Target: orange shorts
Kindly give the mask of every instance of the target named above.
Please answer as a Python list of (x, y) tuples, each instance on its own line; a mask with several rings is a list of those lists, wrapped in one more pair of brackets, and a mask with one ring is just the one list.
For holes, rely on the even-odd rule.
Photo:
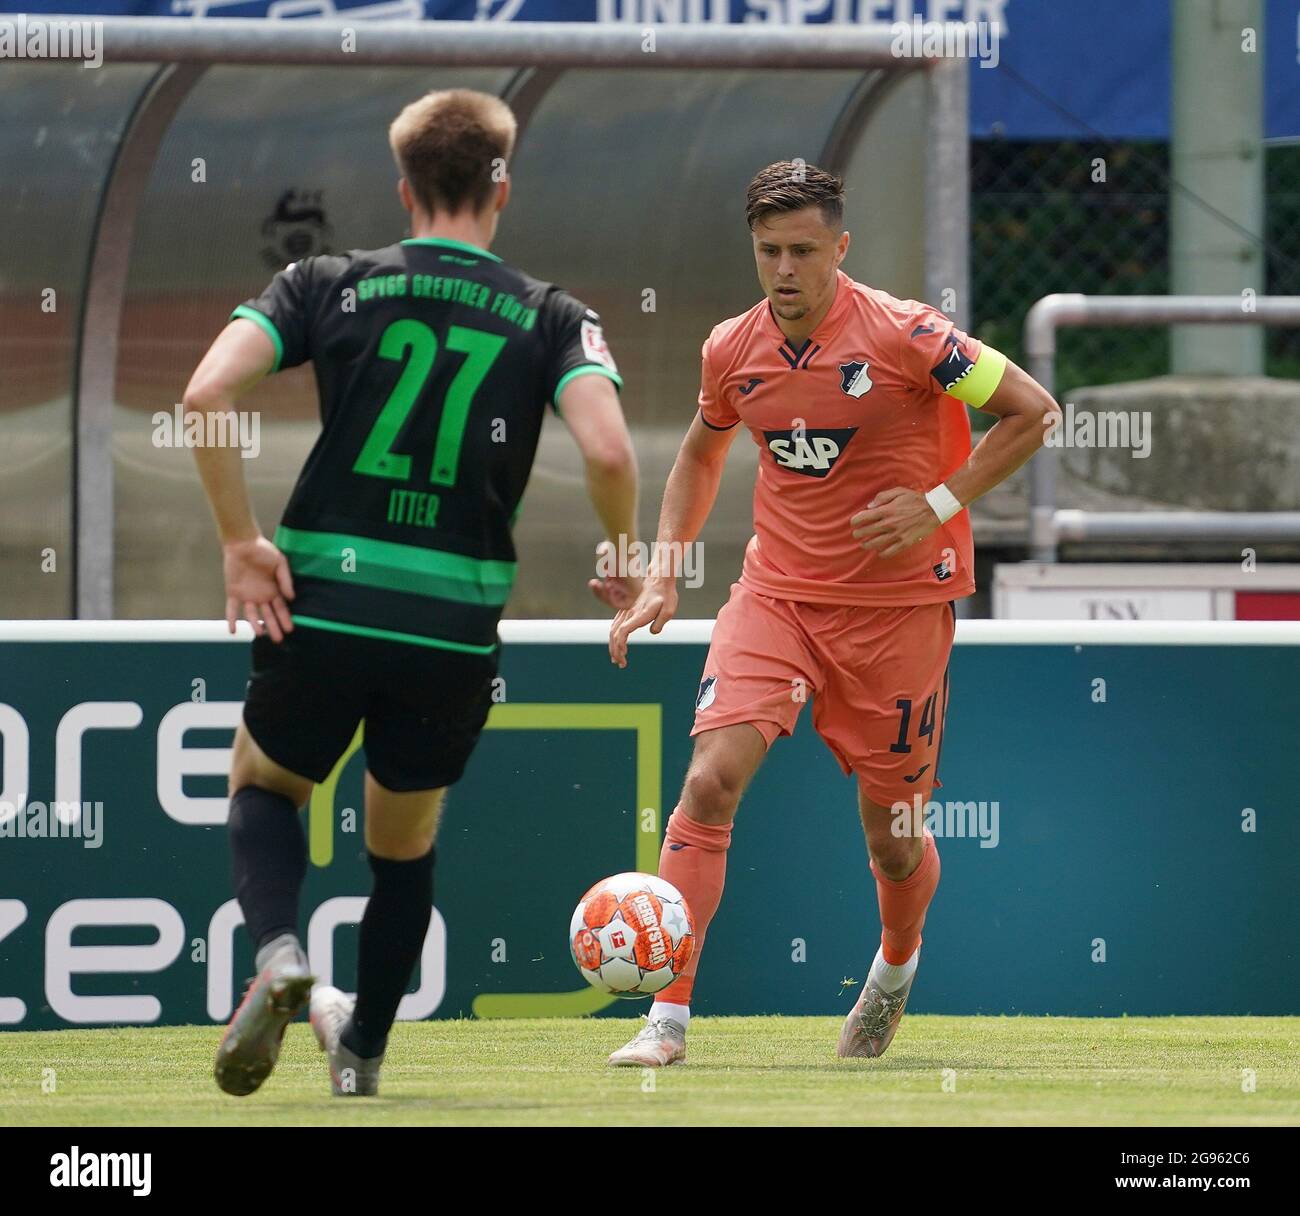
[(716, 622), (697, 699), (693, 734), (733, 724), (751, 723), (768, 743), (792, 732), (805, 701), (813, 699), (813, 725), (847, 774), (855, 773), (866, 796), (881, 806), (928, 796), (935, 784), (948, 694), (948, 662), (955, 629), (955, 610), (950, 602), (910, 606), (871, 607), (815, 604), (769, 598), (736, 583)]

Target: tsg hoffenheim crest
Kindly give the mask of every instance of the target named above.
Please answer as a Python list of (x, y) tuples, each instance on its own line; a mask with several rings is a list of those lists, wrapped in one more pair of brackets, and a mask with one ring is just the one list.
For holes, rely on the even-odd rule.
[(838, 366), (842, 376), (841, 388), (843, 392), (854, 398), (859, 398), (872, 388), (873, 383), (867, 373), (870, 365), (865, 361), (852, 361)]

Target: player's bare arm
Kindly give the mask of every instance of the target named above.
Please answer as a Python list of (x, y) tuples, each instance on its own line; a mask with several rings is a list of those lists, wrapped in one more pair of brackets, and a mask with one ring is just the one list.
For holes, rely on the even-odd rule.
[[(1025, 464), (1045, 440), (1047, 432), (1061, 413), (1056, 401), (1027, 373), (1008, 359), (998, 387), (980, 408), (997, 417), (997, 421), (984, 435), (966, 462), (945, 481), (948, 490), (963, 508), (996, 486)], [(896, 486), (877, 494), (864, 510), (851, 517), (854, 537), (866, 548), (887, 558), (901, 552), (936, 530), (942, 521), (923, 491)]]
[[(217, 527), (222, 549), (228, 631), (234, 634), (237, 618), (242, 615), (257, 635), (268, 633), (277, 643), (294, 628), (286, 601), (294, 599), (292, 579), (287, 560), (258, 527), (247, 492), (240, 449), (233, 446), (208, 447), (200, 445), (194, 448), (198, 469)], [(246, 319), (233, 320), (216, 339), (192, 375), (182, 400), (186, 413), (221, 414), (232, 412), (238, 399), (274, 369), (276, 352), (271, 340), (261, 328)]]
[(619, 610), (611, 624), (609, 648), (612, 663), (626, 668), (628, 637), (638, 629), (649, 624), (651, 633), (658, 634), (676, 612), (678, 599), (676, 581), (678, 572), (664, 555), (680, 552), (697, 538), (716, 500), (725, 460), (738, 428), (721, 431), (707, 426), (698, 411), (684, 438), (666, 484), (651, 569), (634, 604)]
[[(611, 547), (616, 548), (619, 536), (626, 537), (629, 545), (637, 539), (638, 470), (634, 451), (615, 385), (607, 378), (596, 374), (574, 377), (560, 392), (558, 407), (584, 459), (587, 492), (608, 537), (596, 550), (602, 555)], [(589, 580), (588, 586), (598, 599), (618, 610), (630, 606), (640, 589), (641, 580), (625, 572)]]

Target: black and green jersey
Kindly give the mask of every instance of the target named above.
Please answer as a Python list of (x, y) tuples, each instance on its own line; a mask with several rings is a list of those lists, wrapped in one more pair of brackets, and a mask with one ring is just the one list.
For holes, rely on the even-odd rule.
[(596, 373), (621, 383), (594, 312), (556, 286), (533, 279), (485, 250), (447, 239), (409, 239), (384, 249), (305, 259), (278, 273), (265, 292), (233, 313), (261, 325), (276, 345), (276, 370), (313, 361), (319, 389), (322, 429), (293, 491), (274, 541), (289, 559), (295, 582), (294, 620), (301, 625), (485, 654), (496, 646), (496, 626), (515, 579), (516, 555), (510, 531), (530, 474), (545, 407), (574, 376)]

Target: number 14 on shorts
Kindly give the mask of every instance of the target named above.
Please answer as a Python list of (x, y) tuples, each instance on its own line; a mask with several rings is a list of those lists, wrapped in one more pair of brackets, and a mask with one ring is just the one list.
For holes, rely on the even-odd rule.
[[(897, 741), (890, 745), (890, 751), (897, 753), (910, 753), (913, 749), (912, 744), (908, 741), (913, 713), (914, 700), (901, 698), (895, 701), (900, 714), (899, 733)], [(935, 691), (924, 701), (916, 734), (917, 739), (924, 737), (928, 746), (933, 746), (935, 740), (936, 722), (939, 692)]]

